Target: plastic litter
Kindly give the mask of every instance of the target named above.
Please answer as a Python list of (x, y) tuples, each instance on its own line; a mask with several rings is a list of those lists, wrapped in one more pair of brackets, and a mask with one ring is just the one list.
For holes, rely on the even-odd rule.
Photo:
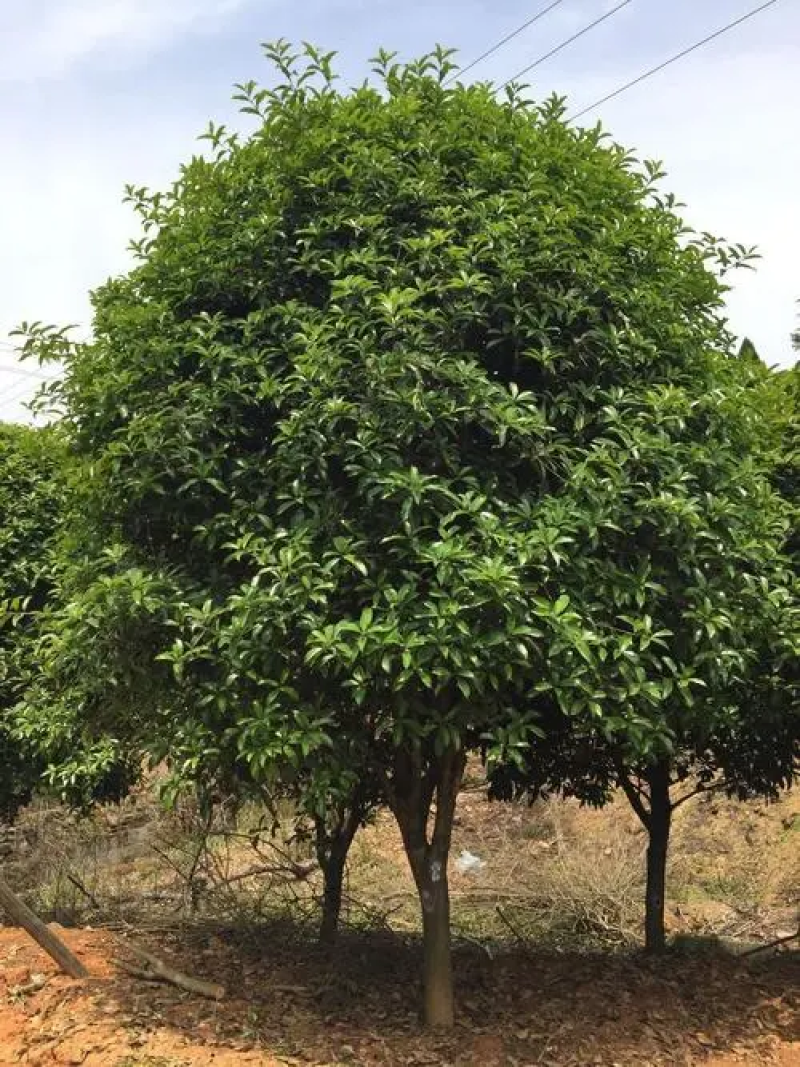
[(486, 866), (486, 862), (477, 855), (463, 849), (455, 861), (456, 869), (463, 874), (475, 874)]

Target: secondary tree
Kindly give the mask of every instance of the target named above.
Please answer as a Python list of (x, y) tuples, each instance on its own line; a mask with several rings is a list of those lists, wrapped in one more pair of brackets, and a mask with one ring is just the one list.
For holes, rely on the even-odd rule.
[(23, 426), (0, 424), (0, 817), (9, 820), (30, 797), (43, 769), (38, 755), (15, 735), (12, 711), (20, 697), (23, 681), (23, 648), (32, 630), (36, 616), (46, 602), (52, 585), (51, 551), (53, 534), (62, 510), (61, 450), (53, 434)]
[[(561, 100), (532, 104), (516, 89), (500, 100), (492, 86), (446, 84), (452, 68), (445, 51), (403, 67), (385, 52), (374, 61), (378, 84), (337, 92), (330, 57), (307, 47), (301, 60), (281, 43), (266, 50), (279, 75), (270, 88), (242, 84), (237, 95), (256, 126), (247, 138), (210, 126), (207, 155), (192, 159), (167, 191), (128, 190), (145, 226), (135, 269), (95, 292), (94, 341), (72, 347), (42, 326), (27, 329), (27, 350), (61, 357), (67, 371), (57, 397), (80, 471), (81, 515), (71, 535), (84, 554), (69, 578), (69, 609), (54, 621), (41, 657), (43, 698), (52, 720), (82, 719), (142, 740), (183, 779), (202, 780), (223, 770), (237, 780), (307, 790), (317, 767), (338, 783), (367, 776), (396, 816), (419, 894), (424, 934), (425, 1013), (430, 1024), (449, 1025), (453, 1019), (447, 866), (454, 809), (468, 751), (479, 748), (504, 761), (524, 751), (543, 728), (528, 694), (542, 684), (568, 715), (614, 713), (597, 680), (618, 631), (607, 620), (631, 610), (630, 574), (611, 572), (592, 600), (576, 595), (576, 553), (604, 554), (615, 502), (637, 475), (623, 460), (626, 418), (664, 409), (659, 443), (677, 480), (682, 456), (706, 430), (705, 396), (725, 386), (720, 366), (734, 347), (721, 315), (724, 288), (715, 271), (748, 253), (687, 232), (671, 198), (658, 196), (659, 165), (639, 163), (600, 132), (567, 125)], [(677, 520), (656, 498), (651, 537)], [(615, 683), (623, 697), (641, 681), (620, 668)]]
[[(565, 578), (572, 602), (591, 614), (597, 634), (604, 637), (607, 654), (595, 660), (596, 714), (565, 715), (544, 683), (532, 695), (550, 724), (547, 738), (531, 747), (525, 765), (494, 768), (491, 791), (499, 797), (555, 791), (594, 805), (604, 804), (620, 789), (648, 833), (645, 942), (651, 952), (665, 947), (664, 906), (670, 827), (674, 810), (700, 791), (723, 788), (729, 795), (772, 797), (792, 784), (800, 761), (800, 698), (795, 671), (800, 645), (800, 614), (790, 552), (795, 527), (791, 503), (771, 485), (781, 481), (790, 453), (784, 408), (774, 397), (778, 381), (763, 367), (728, 364), (720, 368), (719, 389), (702, 398), (664, 394), (657, 403), (613, 411), (603, 450), (596, 450), (584, 483), (585, 515), (605, 511), (600, 543), (591, 548), (592, 527), (574, 531), (577, 550)], [(602, 481), (612, 476), (620, 486), (616, 495), (602, 494)]]
[(72, 715), (59, 718), (55, 708), (42, 707), (36, 720), (20, 715), (25, 694), (39, 679), (39, 659), (48, 642), (46, 621), (54, 614), (71, 610), (66, 602), (59, 602), (60, 574), (71, 562), (72, 547), (63, 535), (72, 497), (65, 438), (58, 429), (0, 424), (0, 817), (12, 819), (35, 791), (54, 791), (71, 807), (85, 810), (96, 800), (117, 800), (138, 775), (136, 754), (118, 745), (109, 733), (93, 728), (91, 720)]

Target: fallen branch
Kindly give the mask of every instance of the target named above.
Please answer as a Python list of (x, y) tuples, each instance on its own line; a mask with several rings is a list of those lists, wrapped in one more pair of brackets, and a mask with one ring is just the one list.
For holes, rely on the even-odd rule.
[(59, 966), (70, 977), (79, 979), (88, 977), (88, 970), (63, 942), (11, 889), (4, 880), (0, 877), (0, 908), (6, 911), (15, 923), (24, 929)]
[(739, 958), (745, 958), (761, 952), (768, 951), (789, 943), (795, 940), (800, 940), (800, 927), (796, 932), (781, 937), (763, 945), (757, 946), (739, 954)]
[(119, 960), (120, 968), (136, 977), (151, 981), (159, 981), (174, 985), (186, 991), (217, 1000), (222, 999), (225, 995), (225, 989), (222, 985), (196, 978), (173, 969), (152, 953), (126, 938), (121, 944), (130, 952), (146, 965), (142, 968), (135, 968)]

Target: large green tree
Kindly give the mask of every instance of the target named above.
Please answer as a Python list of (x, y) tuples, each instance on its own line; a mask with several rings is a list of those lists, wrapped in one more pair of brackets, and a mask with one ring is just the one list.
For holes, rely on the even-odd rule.
[(641, 481), (647, 480), (650, 540), (692, 520), (678, 488), (683, 461), (721, 415), (706, 399), (726, 390), (725, 362), (734, 342), (720, 315), (724, 288), (715, 271), (748, 253), (687, 232), (671, 198), (658, 196), (659, 166), (638, 162), (596, 130), (570, 127), (559, 99), (533, 105), (517, 90), (499, 100), (492, 86), (445, 84), (452, 68), (442, 51), (405, 67), (382, 53), (374, 63), (379, 85), (337, 92), (328, 57), (308, 48), (301, 62), (283, 44), (266, 49), (280, 76), (271, 89), (245, 84), (237, 93), (256, 128), (245, 140), (211, 126), (206, 156), (193, 158), (168, 191), (128, 190), (145, 226), (135, 269), (94, 293), (94, 341), (74, 346), (42, 327), (28, 328), (27, 350), (61, 358), (67, 371), (57, 397), (80, 471), (80, 518), (71, 534), (83, 557), (63, 579), (70, 598), (41, 647), (42, 682), (29, 707), (46, 706), (53, 730), (81, 718), (141, 741), (188, 781), (214, 777), (304, 791), (374, 782), (397, 819), (420, 898), (424, 936), (425, 1013), (432, 1025), (453, 1021), (447, 868), (454, 809), (468, 751), (481, 748), (500, 761), (524, 752), (544, 726), (529, 693), (539, 685), (564, 714), (615, 718), (643, 684), (636, 663), (651, 644), (635, 590), (648, 580), (633, 558), (606, 569), (596, 587), (582, 587), (581, 557), (605, 558)]

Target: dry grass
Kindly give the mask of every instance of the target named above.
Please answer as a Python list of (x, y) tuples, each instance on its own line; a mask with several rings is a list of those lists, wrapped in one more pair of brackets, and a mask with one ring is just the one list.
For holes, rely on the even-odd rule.
[[(315, 923), (321, 877), (313, 868), (309, 839), (273, 831), (252, 807), (236, 814), (222, 813), (208, 826), (189, 804), (169, 817), (141, 800), (79, 823), (58, 811), (37, 809), (26, 815), (20, 831), (29, 847), (8, 872), (36, 909), (65, 925), (100, 923), (142, 925), (211, 918), (244, 926), (283, 916), (301, 925)], [(479, 788), (471, 788), (460, 799), (453, 844), (454, 861), (463, 848), (479, 856), (485, 865), (476, 873), (460, 873), (455, 862), (451, 869), (453, 928), (456, 939), (480, 943), (489, 953), (509, 942), (558, 948), (628, 948), (640, 942), (646, 837), (623, 798), (597, 813), (565, 801), (520, 805), (488, 804)], [(800, 891), (800, 797), (795, 792), (773, 805), (702, 798), (681, 808), (675, 820), (669, 877), (668, 921), (671, 933), (766, 939), (796, 927)], [(399, 836), (390, 815), (383, 814), (356, 838), (349, 865), (343, 921), (351, 927), (414, 933), (419, 931), (419, 908)]]
[(676, 821), (670, 870), (669, 897), (684, 928), (734, 936), (767, 936), (796, 927), (800, 905), (800, 794), (796, 791), (784, 795), (778, 803), (752, 802), (743, 804), (709, 796), (680, 809)]
[[(454, 933), (485, 943), (516, 941), (557, 947), (618, 948), (639, 944), (643, 917), (645, 834), (623, 797), (603, 811), (583, 809), (573, 802), (550, 801), (529, 806), (488, 804), (479, 792), (467, 792), (460, 800), (453, 844), (454, 860), (463, 848), (482, 858), (486, 865), (474, 874), (460, 874), (454, 865), (450, 872)], [(746, 938), (768, 938), (796, 927), (800, 893), (800, 795), (793, 792), (776, 804), (697, 800), (680, 808), (674, 825), (668, 888), (668, 922), (671, 932)], [(383, 814), (374, 828), (362, 832), (354, 847), (350, 867), (350, 920), (371, 911), (394, 929), (419, 930), (417, 902), (397, 831), (389, 817)]]
[[(98, 810), (91, 818), (78, 819), (57, 808), (34, 807), (24, 814), (14, 832), (16, 850), (5, 871), (9, 881), (38, 913), (67, 927), (96, 924), (127, 926), (171, 924), (179, 920), (209, 918), (246, 924), (280, 913), (300, 922), (314, 917), (315, 884), (306, 874), (311, 869), (309, 841), (283, 835), (252, 808), (243, 808), (232, 822), (229, 811), (218, 811), (212, 821), (206, 820), (190, 802), (167, 814), (152, 802), (138, 798), (121, 806)], [(292, 822), (286, 812), (286, 826)]]

